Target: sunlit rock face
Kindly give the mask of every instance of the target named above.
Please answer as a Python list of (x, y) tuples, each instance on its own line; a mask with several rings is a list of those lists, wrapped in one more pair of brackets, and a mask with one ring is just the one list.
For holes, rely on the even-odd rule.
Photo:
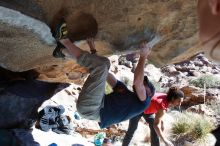
[[(89, 37), (96, 36), (95, 43), (97, 47), (98, 54), (107, 56), (120, 53), (135, 52), (140, 41), (145, 40), (152, 41), (156, 36), (156, 44), (153, 49), (149, 60), (158, 65), (162, 65), (166, 64), (173, 58), (181, 54), (189, 48), (197, 44), (196, 1), (188, 0), (122, 0), (118, 1), (114, 0), (91, 0), (87, 1), (77, 0), (49, 0), (45, 1), (41, 0), (25, 0), (21, 1), (17, 0), (0, 0), (0, 67), (16, 72), (21, 72), (33, 69), (41, 74), (38, 78), (42, 80), (56, 82), (78, 82), (84, 75), (86, 70), (82, 68), (77, 68), (75, 62), (70, 63), (65, 60), (52, 58), (52, 52), (56, 45), (50, 30), (54, 30), (56, 24), (60, 19), (63, 16), (66, 21), (69, 32), (69, 36), (72, 41), (76, 41), (83, 40)], [(90, 50), (84, 40), (76, 44), (85, 50)], [(194, 55), (190, 53), (187, 57)], [(50, 73), (48, 76), (48, 69)]]

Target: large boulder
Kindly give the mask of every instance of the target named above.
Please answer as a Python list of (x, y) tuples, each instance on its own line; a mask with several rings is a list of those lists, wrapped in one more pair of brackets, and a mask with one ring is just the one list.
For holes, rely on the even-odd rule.
[(186, 107), (191, 106), (201, 104), (205, 102), (211, 101), (214, 100), (219, 100), (219, 97), (220, 93), (219, 89), (207, 89), (204, 93), (204, 89), (198, 88), (199, 87), (190, 86), (186, 86), (180, 89), (184, 92), (186, 98), (182, 104), (184, 106), (188, 106)]
[[(41, 1), (35, 0), (23, 0), (25, 1), (13, 0), (9, 1), (5, 0), (0, 0), (0, 51), (1, 57), (0, 62), (0, 66), (11, 71), (20, 72), (33, 69), (43, 74), (40, 78), (47, 81), (76, 82), (66, 77), (66, 73), (72, 68), (72, 65), (66, 66), (66, 61), (53, 58), (51, 54), (56, 45), (50, 31), (53, 30), (61, 16), (65, 18), (69, 32), (69, 36), (73, 41), (82, 40), (96, 35), (95, 43), (97, 47), (98, 54), (103, 55), (111, 55), (117, 52), (125, 53), (128, 51), (133, 52), (137, 50), (137, 46), (141, 40), (151, 40), (155, 37), (154, 42), (160, 41), (153, 49), (150, 60), (159, 65), (165, 64), (197, 43), (196, 2), (189, 0), (180, 0), (176, 1), (166, 0), (123, 0), (119, 1), (111, 0), (92, 0), (88, 1), (74, 0), (64, 0), (66, 1), (54, 0)], [(57, 70), (53, 74), (52, 79), (46, 75), (45, 68)], [(83, 40), (77, 44), (85, 50), (89, 48)], [(75, 77), (80, 77), (79, 73), (75, 73), (75, 67), (72, 71)], [(68, 68), (64, 72), (59, 69), (64, 67)], [(190, 53), (187, 57), (194, 55)]]

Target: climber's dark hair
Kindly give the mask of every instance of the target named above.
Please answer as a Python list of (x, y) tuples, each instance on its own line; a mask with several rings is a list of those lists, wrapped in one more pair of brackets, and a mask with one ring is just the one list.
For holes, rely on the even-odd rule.
[(177, 87), (170, 87), (169, 91), (167, 93), (167, 101), (170, 102), (173, 100), (181, 98), (184, 98), (184, 93)]

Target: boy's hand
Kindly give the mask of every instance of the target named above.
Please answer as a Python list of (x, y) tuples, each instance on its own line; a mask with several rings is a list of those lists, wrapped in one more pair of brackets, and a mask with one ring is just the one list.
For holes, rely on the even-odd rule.
[(147, 58), (151, 51), (150, 49), (151, 49), (147, 44), (147, 42), (145, 41), (141, 43), (140, 46), (140, 57), (142, 57)]

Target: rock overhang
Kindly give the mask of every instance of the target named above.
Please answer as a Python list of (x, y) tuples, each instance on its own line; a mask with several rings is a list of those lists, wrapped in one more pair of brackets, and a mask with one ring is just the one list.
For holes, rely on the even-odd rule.
[[(14, 71), (20, 72), (34, 69), (42, 73), (44, 72), (40, 69), (50, 66), (65, 66), (68, 68), (66, 61), (53, 58), (51, 54), (55, 46), (53, 43), (45, 43), (46, 39), (52, 37), (49, 28), (53, 28), (58, 18), (63, 15), (67, 21), (67, 25), (72, 35), (72, 40), (81, 40), (96, 35), (96, 39), (95, 43), (97, 47), (98, 54), (106, 56), (113, 54), (132, 52), (136, 52), (137, 50), (138, 43), (143, 40), (152, 40), (158, 35), (160, 39), (153, 49), (149, 60), (158, 65), (163, 65), (167, 63), (173, 58), (177, 56), (193, 46), (197, 43), (197, 31), (196, 14), (195, 10), (196, 6), (196, 1), (184, 0), (175, 1), (165, 0), (148, 0), (144, 1), (124, 0), (120, 1), (110, 0), (106, 1), (96, 0), (86, 1), (72, 0), (61, 1), (55, 0), (42, 1), (30, 0), (21, 1), (15, 0), (11, 1), (1, 0), (0, 5), (19, 12), (23, 15), (29, 16), (37, 21), (42, 22), (48, 29), (43, 33), (48, 32), (49, 35), (42, 35), (45, 37), (34, 35), (38, 32), (34, 32), (26, 26), (14, 27), (10, 24), (3, 22), (1, 17), (1, 29), (2, 34), (0, 39), (1, 45), (1, 67)], [(82, 41), (77, 44), (85, 50), (88, 50), (88, 47), (84, 41)], [(29, 25), (34, 27), (34, 24)], [(188, 57), (193, 54), (189, 55), (185, 55)]]

